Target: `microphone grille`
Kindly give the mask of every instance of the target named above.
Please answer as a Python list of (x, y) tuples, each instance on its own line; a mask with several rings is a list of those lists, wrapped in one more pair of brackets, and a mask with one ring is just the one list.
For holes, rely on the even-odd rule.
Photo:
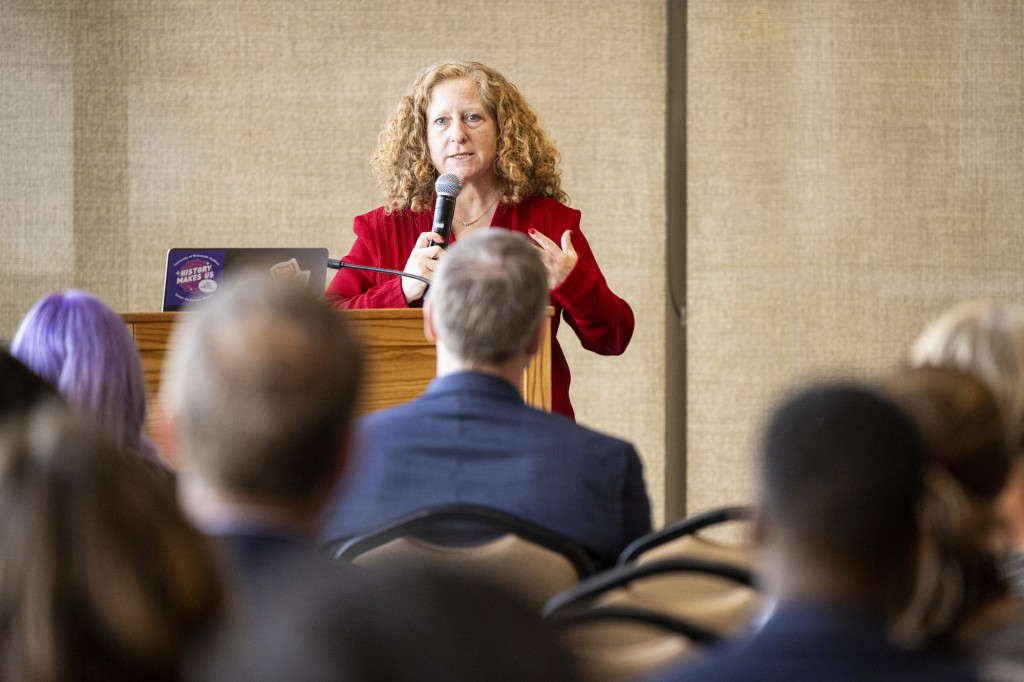
[(448, 196), (454, 198), (458, 196), (462, 189), (462, 184), (460, 178), (456, 175), (452, 173), (446, 173), (439, 176), (435, 182), (435, 190), (438, 195)]

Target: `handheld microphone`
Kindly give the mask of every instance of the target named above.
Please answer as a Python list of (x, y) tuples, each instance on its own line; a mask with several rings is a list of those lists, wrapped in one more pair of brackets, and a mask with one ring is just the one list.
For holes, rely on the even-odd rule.
[(454, 213), (456, 198), (463, 188), (460, 178), (452, 173), (446, 173), (439, 176), (435, 183), (435, 191), (437, 195), (432, 231), (445, 238), (441, 245), (442, 249), (446, 249), (450, 240), (451, 228)]

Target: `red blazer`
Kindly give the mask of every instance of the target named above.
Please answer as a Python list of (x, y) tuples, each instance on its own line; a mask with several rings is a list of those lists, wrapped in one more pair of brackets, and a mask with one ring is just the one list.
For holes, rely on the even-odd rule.
[[(603, 355), (618, 355), (624, 351), (633, 333), (635, 322), (630, 306), (610, 290), (579, 227), (581, 213), (548, 198), (532, 197), (517, 205), (499, 205), (491, 224), (525, 234), (530, 227), (560, 244), (563, 231), (572, 230), (572, 243), (580, 259), (563, 283), (551, 292), (551, 303), (555, 310), (552, 322), (552, 407), (554, 412), (574, 417), (569, 397), (570, 371), (556, 336), (561, 317), (575, 331), (584, 348)], [(404, 210), (386, 214), (382, 207), (354, 219), (354, 231), (357, 238), (345, 260), (349, 263), (402, 270), (419, 236), (432, 228), (433, 212), (428, 210), (416, 212)], [(393, 275), (346, 269), (337, 272), (325, 294), (325, 300), (336, 308), (409, 308), (402, 292), (401, 278)], [(420, 299), (411, 305), (422, 306)]]

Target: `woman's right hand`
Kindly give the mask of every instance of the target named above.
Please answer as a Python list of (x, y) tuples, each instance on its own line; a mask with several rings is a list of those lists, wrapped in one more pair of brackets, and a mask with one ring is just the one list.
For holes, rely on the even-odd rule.
[[(404, 268), (404, 272), (423, 277), (428, 280), (432, 279), (432, 274), (437, 265), (438, 259), (443, 251), (439, 244), (444, 243), (444, 238), (435, 232), (423, 233), (418, 237), (415, 245)], [(424, 295), (427, 284), (417, 279), (410, 277), (402, 277), (402, 284), (403, 293), (407, 304), (419, 299)]]

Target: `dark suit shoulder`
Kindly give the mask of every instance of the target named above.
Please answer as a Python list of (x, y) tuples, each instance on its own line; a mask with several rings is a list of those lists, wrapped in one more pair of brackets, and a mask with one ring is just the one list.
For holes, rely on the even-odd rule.
[[(579, 424), (563, 415), (552, 413), (521, 403), (493, 400), (476, 396), (457, 409), (458, 397), (429, 400), (421, 396), (413, 401), (364, 416), (358, 421), (357, 428), (362, 438), (369, 440), (388, 439), (423, 430), (436, 433), (451, 429), (456, 423), (473, 421), (492, 424), (497, 432), (509, 433), (514, 443), (520, 447), (569, 453), (578, 452), (592, 456), (637, 457), (634, 446), (625, 440)], [(427, 440), (437, 440), (435, 435)]]

